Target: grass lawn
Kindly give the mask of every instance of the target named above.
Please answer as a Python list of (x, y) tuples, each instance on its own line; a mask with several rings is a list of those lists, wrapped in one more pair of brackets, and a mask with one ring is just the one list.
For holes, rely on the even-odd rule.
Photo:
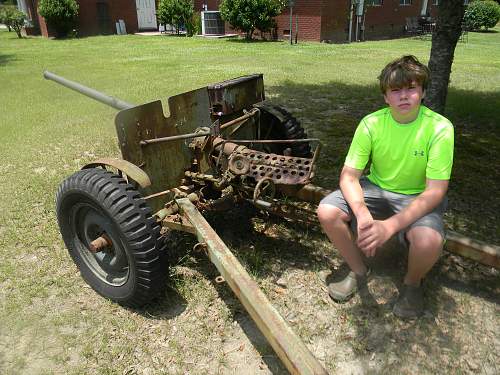
[[(0, 374), (128, 374), (283, 373), (283, 368), (228, 288), (211, 282), (218, 272), (201, 256), (178, 256), (171, 271), (175, 286), (156, 306), (131, 311), (104, 300), (84, 285), (60, 238), (54, 211), (54, 194), (61, 180), (95, 158), (118, 155), (113, 122), (115, 110), (43, 79), (42, 72), (46, 69), (132, 103), (143, 103), (249, 73), (263, 72), (267, 98), (286, 107), (302, 122), (309, 135), (324, 141), (317, 184), (333, 189), (355, 128), (361, 117), (383, 105), (375, 77), (389, 60), (410, 53), (427, 63), (431, 41), (407, 39), (338, 45), (307, 43), (291, 46), (284, 42), (248, 43), (232, 40), (208, 40), (199, 38), (112, 36), (57, 41), (40, 38), (17, 39), (14, 33), (0, 32), (0, 256)], [(372, 371), (385, 373), (498, 372), (500, 359), (498, 294), (500, 290), (498, 272), (446, 255), (430, 276), (427, 318), (411, 323), (394, 320), (389, 309), (395, 290), (391, 272), (371, 286), (379, 293), (375, 310), (360, 308), (358, 298), (342, 306), (325, 299), (323, 274), (340, 266), (340, 261), (321, 233), (276, 221), (264, 228), (264, 216), (252, 214), (247, 217), (250, 228), (228, 226), (227, 221), (239, 217), (235, 212), (213, 219), (214, 227), (250, 270), (276, 306), (330, 372)], [(498, 218), (500, 203), (498, 197), (500, 140), (498, 132), (500, 117), (500, 27), (489, 33), (470, 33), (468, 42), (457, 45), (448, 97), (447, 116), (456, 127), (455, 163), (449, 195), (451, 205), (445, 219), (449, 228), (460, 233), (498, 245), (500, 237)], [(181, 235), (173, 237), (173, 248), (192, 249), (193, 238)], [(275, 281), (284, 278), (288, 287), (277, 289)], [(395, 273), (400, 279), (402, 267)]]

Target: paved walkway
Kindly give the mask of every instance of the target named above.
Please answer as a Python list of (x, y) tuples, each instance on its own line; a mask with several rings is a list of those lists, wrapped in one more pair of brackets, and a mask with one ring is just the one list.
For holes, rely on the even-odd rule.
[[(174, 33), (168, 32), (164, 33), (157, 31), (149, 31), (145, 32), (138, 32), (134, 33), (134, 35), (147, 36), (155, 36), (166, 35), (164, 36), (173, 35), (177, 35)], [(216, 38), (233, 38), (238, 37), (238, 34), (226, 34), (224, 35), (195, 35), (195, 37)], [(185, 34), (185, 32), (181, 32), (181, 35)]]

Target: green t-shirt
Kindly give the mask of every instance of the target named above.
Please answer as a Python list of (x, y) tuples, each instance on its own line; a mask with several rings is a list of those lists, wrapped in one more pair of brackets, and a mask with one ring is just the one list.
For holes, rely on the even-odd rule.
[(393, 118), (389, 108), (382, 109), (363, 118), (358, 126), (354, 136), (345, 162), (346, 166), (358, 169), (363, 169), (371, 158), (370, 172), (368, 179), (383, 189), (394, 192), (405, 194), (418, 194), (425, 190), (426, 179), (446, 180), (450, 179), (453, 160), (454, 136), (452, 124), (449, 120), (421, 105), (418, 116), (413, 122), (406, 124), (397, 123)]

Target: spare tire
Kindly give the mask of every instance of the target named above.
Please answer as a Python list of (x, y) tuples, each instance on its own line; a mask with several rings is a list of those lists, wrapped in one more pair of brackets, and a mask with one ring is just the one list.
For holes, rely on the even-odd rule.
[[(277, 105), (260, 103), (254, 106), (260, 110), (260, 132), (257, 139), (264, 140), (295, 140), (307, 138), (307, 135), (300, 123), (292, 114), (285, 109)], [(284, 155), (286, 148), (289, 148), (292, 156), (308, 158), (312, 157), (311, 146), (308, 142), (297, 143), (286, 144), (280, 143), (266, 144), (264, 148), (266, 152)]]

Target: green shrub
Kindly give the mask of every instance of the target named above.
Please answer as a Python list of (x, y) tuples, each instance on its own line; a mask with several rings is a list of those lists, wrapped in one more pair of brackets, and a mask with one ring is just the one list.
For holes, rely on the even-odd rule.
[(8, 4), (0, 4), (0, 23), (5, 24), (5, 26), (7, 26), (9, 32), (11, 31), (11, 27), (9, 23), (9, 20), (13, 11), (17, 9), (14, 5)]
[(9, 31), (12, 29), (14, 30), (19, 38), (22, 38), (21, 31), (25, 24), (26, 16), (23, 12), (19, 11), (15, 6), (7, 5), (9, 6), (2, 6), (0, 9), (0, 22), (5, 24), (8, 27)]
[(230, 23), (232, 27), (245, 33), (245, 38), (248, 40), (252, 39), (253, 34), (256, 29), (262, 32), (270, 31), (276, 24), (274, 18), (281, 13), (283, 6), (283, 1), (279, 0), (223, 0), (219, 7), (222, 19)]
[(18, 38), (22, 38), (21, 31), (25, 24), (26, 19), (26, 15), (21, 11), (20, 11), (16, 8), (10, 15), (8, 22), (9, 22), (9, 26), (15, 31), (18, 37)]
[(191, 28), (191, 32), (190, 34), (188, 29), (188, 32), (189, 36), (201, 34), (202, 30), (201, 19), (201, 13), (199, 12), (195, 12), (194, 14), (193, 12), (192, 21), (190, 26)]
[(476, 30), (492, 28), (499, 22), (500, 18), (500, 6), (497, 2), (489, 0), (484, 1), (474, 1), (470, 3), (465, 11), (464, 18), (464, 22), (467, 29), (472, 31)]
[(74, 28), (78, 14), (78, 9), (79, 7), (76, 0), (40, 0), (38, 8), (39, 10), (39, 14), (44, 17), (48, 25), (54, 29), (57, 34), (57, 37), (62, 37), (67, 36), (70, 31)]
[(180, 33), (180, 29), (184, 26), (186, 27), (187, 35), (192, 36), (194, 31), (193, 18), (194, 11), (193, 0), (161, 0), (157, 12), (158, 21), (162, 24), (167, 24), (175, 26), (178, 35)]

